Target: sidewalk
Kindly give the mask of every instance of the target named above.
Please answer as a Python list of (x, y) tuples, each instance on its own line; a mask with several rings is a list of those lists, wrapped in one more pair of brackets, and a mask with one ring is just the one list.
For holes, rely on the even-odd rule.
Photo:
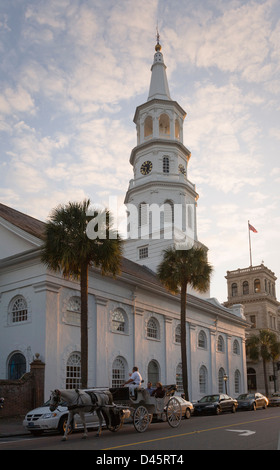
[(13, 436), (18, 436), (31, 434), (22, 426), (23, 417), (13, 417), (1, 418), (1, 415), (0, 417), (0, 438), (8, 437)]

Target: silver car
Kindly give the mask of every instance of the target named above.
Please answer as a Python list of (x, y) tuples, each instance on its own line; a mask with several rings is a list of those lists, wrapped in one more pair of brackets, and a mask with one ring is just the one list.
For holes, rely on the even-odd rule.
[(275, 392), (275, 394), (274, 392), (269, 400), (269, 406), (280, 406), (280, 392)]
[[(51, 412), (49, 408), (49, 400), (43, 406), (32, 410), (27, 413), (23, 421), (23, 426), (34, 435), (39, 435), (46, 431), (57, 431), (61, 434), (64, 434), (68, 416), (68, 409), (65, 403), (60, 403), (55, 411)], [(85, 416), (87, 428), (97, 428), (99, 425), (99, 421), (96, 414), (89, 413), (85, 413)], [(72, 423), (71, 424), (71, 432), (75, 429), (83, 429), (83, 425), (81, 421), (80, 416), (76, 414)]]

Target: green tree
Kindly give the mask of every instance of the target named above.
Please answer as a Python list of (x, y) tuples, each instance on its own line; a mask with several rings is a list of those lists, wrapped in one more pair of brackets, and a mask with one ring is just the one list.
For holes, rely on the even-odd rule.
[(254, 361), (258, 361), (261, 357), (263, 364), (263, 368), (265, 388), (266, 396), (270, 392), (268, 391), (267, 368), (267, 362), (271, 360), (274, 361), (276, 360), (280, 353), (280, 344), (277, 340), (277, 337), (275, 333), (265, 329), (260, 329), (258, 335), (253, 335), (248, 338), (246, 343), (246, 347), (247, 355)]
[(88, 283), (89, 267), (93, 265), (101, 269), (102, 274), (110, 274), (114, 276), (119, 272), (122, 256), (122, 242), (118, 234), (112, 227), (112, 219), (108, 210), (101, 211), (90, 208), (90, 200), (85, 200), (81, 203), (71, 202), (64, 206), (59, 206), (53, 210), (46, 225), (44, 245), (42, 249), (42, 261), (52, 270), (61, 272), (64, 277), (71, 277), (80, 280), (81, 304), (81, 388), (87, 388), (88, 376)]
[(157, 270), (158, 277), (168, 290), (175, 294), (180, 293), (181, 343), (182, 377), (185, 396), (187, 400), (189, 399), (188, 382), (187, 359), (186, 332), (186, 318), (187, 292), (188, 285), (200, 292), (206, 292), (209, 287), (211, 274), (213, 269), (207, 260), (207, 254), (205, 249), (201, 247), (193, 247), (188, 250), (177, 250), (173, 247), (164, 250), (163, 259)]

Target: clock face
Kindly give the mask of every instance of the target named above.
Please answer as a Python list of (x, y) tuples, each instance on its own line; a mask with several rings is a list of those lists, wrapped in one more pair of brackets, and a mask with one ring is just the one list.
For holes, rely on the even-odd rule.
[(178, 167), (179, 171), (180, 172), (185, 175), (186, 174), (186, 170), (184, 166), (181, 164), (180, 163)]
[(145, 161), (141, 166), (140, 170), (143, 175), (146, 175), (150, 173), (152, 169), (152, 165), (153, 166), (151, 161)]

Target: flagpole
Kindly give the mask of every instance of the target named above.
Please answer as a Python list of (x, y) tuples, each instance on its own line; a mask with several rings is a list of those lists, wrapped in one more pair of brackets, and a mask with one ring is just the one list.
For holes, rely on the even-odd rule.
[(250, 230), (250, 226), (249, 221), (248, 219), (248, 227), (249, 241), (249, 245), (250, 261), (250, 265), (252, 268), (252, 258), (251, 243)]

